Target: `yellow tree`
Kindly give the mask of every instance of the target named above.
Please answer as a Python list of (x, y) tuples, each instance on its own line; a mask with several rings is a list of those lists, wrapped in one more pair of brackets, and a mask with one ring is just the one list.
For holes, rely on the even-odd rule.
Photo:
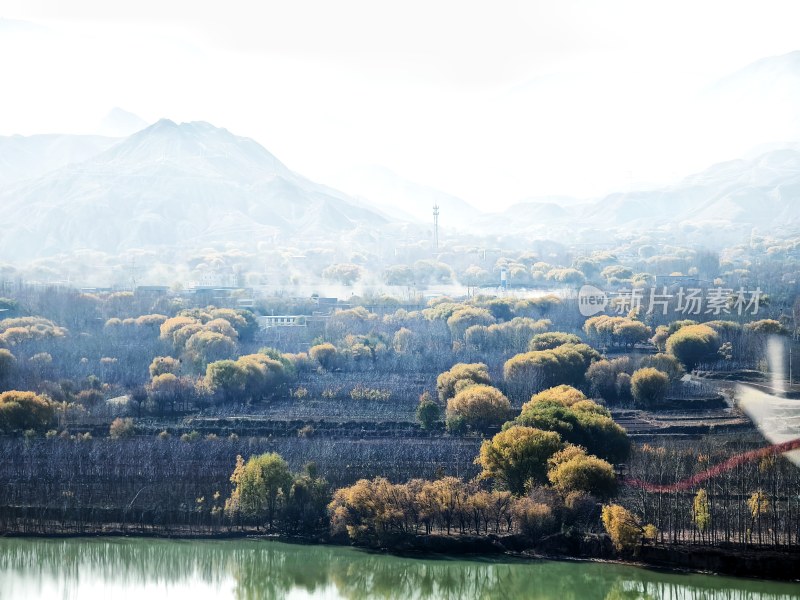
[(271, 530), (280, 500), (287, 497), (292, 480), (292, 476), (287, 464), (279, 454), (273, 452), (250, 457), (244, 464), (241, 457), (237, 457), (237, 463), (231, 478), (234, 488), (231, 496), (226, 503), (226, 509), (230, 514), (237, 513), (249, 518), (259, 519), (265, 517)]
[(454, 419), (475, 430), (482, 431), (493, 426), (498, 426), (507, 420), (511, 406), (507, 397), (494, 387), (486, 385), (473, 385), (459, 392), (447, 402), (446, 414), (448, 423), (452, 423)]
[(595, 456), (588, 455), (582, 448), (570, 445), (564, 450), (557, 453), (548, 461), (551, 467), (548, 473), (548, 478), (553, 486), (564, 496), (572, 492), (584, 492), (592, 494), (600, 498), (610, 498), (616, 491), (617, 486), (615, 473), (611, 464)]
[(751, 516), (751, 523), (750, 534), (752, 538), (752, 528), (753, 524), (757, 524), (758, 534), (758, 541), (760, 545), (762, 540), (761, 525), (761, 517), (769, 512), (769, 501), (765, 493), (759, 489), (750, 496), (747, 501)]
[(603, 506), (602, 513), (602, 521), (606, 531), (609, 535), (616, 550), (620, 552), (635, 552), (642, 538), (642, 529), (635, 515), (620, 505), (614, 504)]
[(490, 440), (484, 441), (475, 462), (482, 467), (481, 479), (492, 478), (514, 494), (519, 495), (524, 494), (526, 484), (531, 480), (539, 484), (546, 483), (547, 461), (563, 447), (560, 436), (556, 433), (523, 426), (514, 426), (497, 434)]
[(702, 488), (700, 488), (695, 496), (693, 503), (693, 519), (702, 537), (711, 524), (711, 517), (709, 500), (706, 490)]

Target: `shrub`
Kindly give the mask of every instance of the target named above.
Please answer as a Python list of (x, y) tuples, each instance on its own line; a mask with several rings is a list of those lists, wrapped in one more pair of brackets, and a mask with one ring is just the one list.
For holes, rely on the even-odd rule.
[(201, 435), (198, 431), (194, 430), (190, 432), (181, 435), (180, 440), (183, 442), (190, 442), (188, 443), (194, 442), (200, 439)]
[(355, 400), (388, 401), (391, 397), (391, 391), (383, 389), (371, 388), (366, 387), (359, 383), (351, 390), (350, 395), (351, 399)]

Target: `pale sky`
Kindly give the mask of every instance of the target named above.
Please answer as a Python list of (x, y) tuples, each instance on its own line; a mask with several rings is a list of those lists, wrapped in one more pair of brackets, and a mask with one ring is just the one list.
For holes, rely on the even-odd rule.
[(0, 20), (0, 134), (93, 133), (108, 110), (117, 105), (151, 122), (165, 116), (177, 121), (203, 120), (257, 140), (293, 169), (323, 183), (352, 166), (382, 164), (413, 180), (456, 194), (482, 208), (497, 208), (531, 196), (562, 194), (586, 197), (682, 177), (715, 161), (740, 156), (754, 142), (775, 142), (775, 129), (736, 138), (727, 123), (712, 123), (696, 104), (698, 90), (760, 58), (799, 50), (800, 2), (563, 0), (515, 2), (331, 0), (262, 1), (146, 0), (131, 2), (100, 0), (1, 0)]

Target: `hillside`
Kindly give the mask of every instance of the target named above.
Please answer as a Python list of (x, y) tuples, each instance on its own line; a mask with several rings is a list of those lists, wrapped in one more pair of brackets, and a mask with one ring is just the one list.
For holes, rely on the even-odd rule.
[(92, 158), (1, 190), (0, 204), (7, 208), (0, 216), (0, 223), (8, 233), (0, 241), (0, 250), (9, 258), (32, 258), (87, 248), (111, 252), (132, 248), (171, 245), (200, 245), (213, 242), (250, 241), (284, 235), (311, 238), (354, 230), (360, 226), (377, 227), (387, 222), (385, 217), (337, 191), (315, 183), (291, 171), (258, 143), (203, 122), (177, 124), (163, 119)]

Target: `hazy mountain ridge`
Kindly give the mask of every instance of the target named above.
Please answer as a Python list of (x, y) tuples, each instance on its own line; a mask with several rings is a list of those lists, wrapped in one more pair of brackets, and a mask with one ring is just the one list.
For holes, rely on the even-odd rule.
[(138, 116), (115, 106), (103, 119), (100, 124), (98, 134), (114, 137), (126, 137), (136, 132), (146, 128), (149, 124)]
[(223, 242), (288, 235), (314, 236), (352, 230), (362, 225), (379, 226), (388, 222), (384, 216), (360, 205), (345, 195), (296, 175), (258, 143), (202, 122), (178, 124), (164, 119), (84, 162), (68, 166), (0, 192), (0, 204), (7, 207), (0, 219), (8, 232), (0, 242), (0, 249), (9, 257), (45, 256), (84, 247), (111, 252), (133, 247)]
[[(800, 151), (792, 148), (778, 148), (755, 157), (718, 163), (673, 185), (649, 190), (616, 193), (589, 202), (553, 196), (518, 203), (501, 212), (484, 213), (456, 197), (403, 179), (387, 170), (390, 176), (377, 183), (391, 183), (381, 201), (395, 206), (394, 214), (379, 203), (361, 200), (296, 174), (259, 143), (204, 122), (178, 124), (165, 119), (121, 141), (89, 136), (44, 136), (37, 138), (0, 138), (0, 160), (14, 154), (1, 151), (18, 142), (30, 150), (16, 162), (42, 168), (81, 154), (94, 154), (88, 159), (0, 188), (1, 222), (7, 232), (0, 240), (0, 250), (11, 260), (47, 256), (85, 248), (113, 253), (129, 249), (171, 245), (184, 247), (285, 239), (326, 239), (378, 228), (412, 227), (414, 238), (425, 237), (433, 202), (440, 204), (442, 231), (452, 234), (460, 230), (477, 234), (561, 235), (576, 242), (598, 230), (615, 230), (716, 227), (743, 236), (753, 228), (800, 227)], [(22, 173), (7, 161), (0, 163), (0, 172)]]
[(83, 161), (95, 156), (119, 142), (119, 138), (95, 135), (48, 134), (50, 135), (18, 136), (0, 136), (0, 189), (23, 180), (37, 177), (70, 164)]
[(720, 163), (687, 177), (676, 185), (655, 189), (612, 194), (586, 204), (566, 206), (543, 202), (519, 203), (485, 221), (496, 226), (501, 225), (515, 232), (537, 229), (544, 226), (592, 229), (597, 227), (658, 229), (663, 227), (688, 225), (699, 226), (715, 223), (736, 229), (757, 228), (767, 229), (786, 225), (800, 227), (800, 152), (792, 149), (777, 149), (748, 160), (742, 159)]

